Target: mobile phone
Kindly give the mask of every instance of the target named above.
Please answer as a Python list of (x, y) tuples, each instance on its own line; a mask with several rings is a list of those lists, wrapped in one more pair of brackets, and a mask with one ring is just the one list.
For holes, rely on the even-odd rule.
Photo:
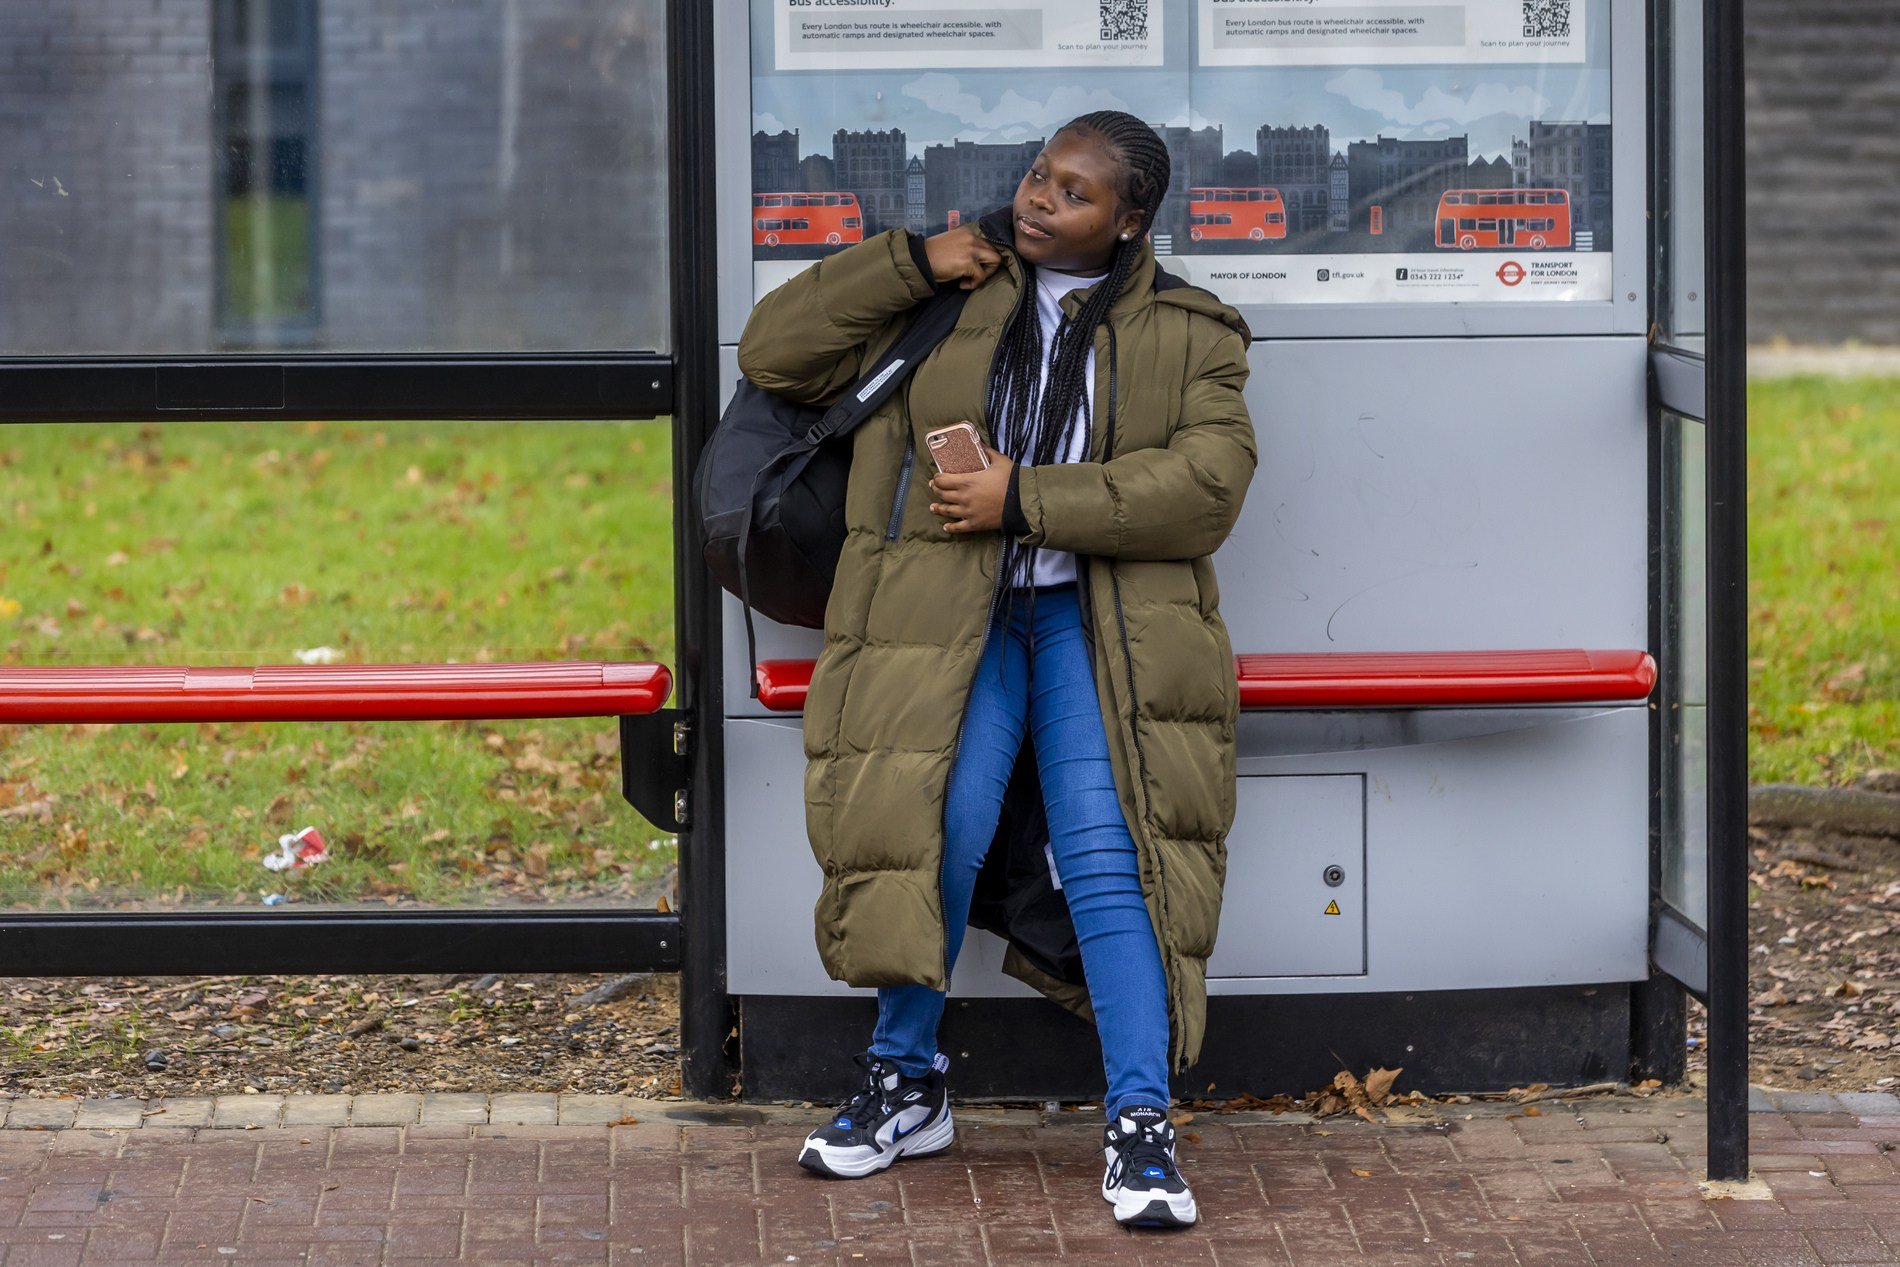
[(989, 468), (990, 464), (975, 427), (970, 422), (965, 421), (927, 432), (925, 441), (939, 474), (966, 474)]

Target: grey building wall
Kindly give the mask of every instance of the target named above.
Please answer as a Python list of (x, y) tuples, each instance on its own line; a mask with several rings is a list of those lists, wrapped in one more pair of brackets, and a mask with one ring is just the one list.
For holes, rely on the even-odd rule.
[(210, 3), (173, 5), (7, 0), (0, 7), (0, 353), (184, 352), (202, 349), (214, 314)]
[(1865, 341), (1900, 345), (1900, 90), (1900, 4), (1892, 0), (1745, 0), (1745, 29), (1749, 335), (1756, 341), (1781, 336), (1799, 342)]
[(652, 173), (664, 169), (663, 27), (658, 3), (614, 0), (485, 0), (430, 8), (424, 21), (411, 8), (370, 0), (325, 0), (320, 6), (323, 325), (361, 348), (632, 348), (664, 345), (667, 307), (658, 267), (665, 245), (666, 200)]
[[(321, 350), (661, 349), (667, 341), (664, 183), (665, 90), (663, 0), (467, 0), (420, 9), (372, 0), (323, 0), (317, 5), (315, 136), (310, 138), (314, 321), (300, 337)], [(0, 23), (0, 353), (183, 353), (249, 346), (219, 322), (223, 221), (213, 89), (214, 0), (4, 0)]]

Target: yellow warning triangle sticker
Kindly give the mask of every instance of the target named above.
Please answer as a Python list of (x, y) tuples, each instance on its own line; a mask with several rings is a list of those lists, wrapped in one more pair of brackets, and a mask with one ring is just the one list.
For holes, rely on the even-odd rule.
[(1323, 912), (1324, 915), (1329, 915), (1336, 916), (1341, 914), (1337, 901), (1333, 899), (1328, 905)]

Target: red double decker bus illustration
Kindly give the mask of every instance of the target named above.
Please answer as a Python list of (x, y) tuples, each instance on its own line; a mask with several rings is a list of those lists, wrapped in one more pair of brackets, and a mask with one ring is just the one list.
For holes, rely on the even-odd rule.
[(1565, 189), (1479, 189), (1449, 190), (1442, 194), (1437, 212), (1436, 246), (1466, 250), (1493, 248), (1526, 249), (1567, 248), (1573, 245), (1570, 200)]
[(817, 245), (838, 245), (862, 242), (864, 238), (862, 213), (855, 195), (848, 192), (754, 193), (753, 245), (767, 247)]
[(1191, 187), (1190, 192), (1189, 216), (1190, 236), (1193, 241), (1214, 240), (1244, 240), (1259, 241), (1285, 239), (1287, 231), (1285, 207), (1280, 192), (1273, 187)]

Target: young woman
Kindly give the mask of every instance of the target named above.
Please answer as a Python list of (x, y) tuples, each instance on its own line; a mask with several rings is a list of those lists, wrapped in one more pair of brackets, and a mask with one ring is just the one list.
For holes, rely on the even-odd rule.
[[(1248, 333), (1236, 311), (1159, 270), (1145, 236), (1171, 177), (1164, 142), (1133, 115), (1097, 111), (1064, 125), (1038, 155), (1008, 208), (923, 241), (895, 229), (828, 257), (766, 297), (752, 314), (739, 349), (741, 368), (758, 387), (807, 402), (836, 398), (896, 336), (913, 306), (951, 284), (971, 291), (955, 329), (853, 439), (845, 544), (805, 710), (807, 828), (826, 878), (816, 912), (818, 948), (833, 977), (878, 989), (879, 1012), (860, 1091), (806, 1140), (799, 1163), (827, 1177), (859, 1177), (953, 1142), (937, 1028), (967, 922), (998, 931), (1011, 942), (1005, 968), (1097, 1023), (1107, 1076), (1104, 1197), (1125, 1225), (1182, 1226), (1198, 1214), (1175, 1163), (1167, 1078), (1197, 1058), (1234, 796), (1235, 675), (1209, 557), (1234, 525), (1256, 460), (1243, 394)], [(990, 465), (976, 474), (935, 474), (925, 433), (966, 419), (979, 428)]]

